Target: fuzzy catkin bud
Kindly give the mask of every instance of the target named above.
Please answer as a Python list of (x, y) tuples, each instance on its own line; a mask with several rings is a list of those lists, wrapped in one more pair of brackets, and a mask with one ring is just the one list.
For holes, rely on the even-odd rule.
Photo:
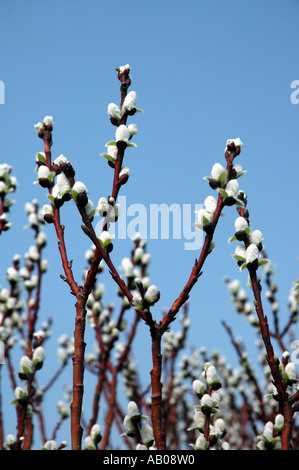
[(78, 181), (72, 186), (72, 196), (76, 204), (77, 204), (82, 207), (83, 207), (88, 203), (87, 190), (86, 186), (82, 183), (83, 182)]
[(218, 180), (219, 177), (221, 173), (225, 172), (225, 170), (223, 166), (219, 163), (215, 163), (212, 168), (211, 173), (212, 178)]
[(128, 141), (131, 136), (130, 132), (126, 125), (122, 124), (117, 128), (117, 129), (115, 134), (117, 143), (119, 141), (129, 142)]
[(121, 265), (121, 267), (123, 270), (126, 277), (133, 277), (134, 273), (134, 266), (130, 259), (126, 257), (127, 258), (123, 258)]
[(198, 438), (196, 440), (194, 448), (197, 450), (203, 450), (207, 448), (207, 444), (208, 444), (205, 439), (203, 435), (201, 433)]
[(254, 230), (250, 235), (250, 242), (254, 244), (259, 245), (263, 240), (263, 236), (261, 231), (259, 230)]
[(229, 181), (228, 182), (226, 185), (225, 190), (227, 193), (229, 197), (237, 198), (235, 197), (237, 196), (239, 189), (239, 184), (237, 180), (233, 179)]
[(48, 115), (44, 117), (43, 121), (44, 125), (49, 126), (53, 126), (54, 123), (53, 118), (52, 116), (48, 116)]
[(246, 263), (252, 263), (256, 260), (258, 259), (259, 255), (259, 251), (256, 245), (255, 244), (250, 244), (246, 250)]
[(53, 165), (58, 165), (58, 166), (64, 163), (65, 165), (67, 162), (67, 158), (62, 154), (61, 154), (53, 161)]
[(43, 444), (42, 449), (47, 450), (57, 450), (58, 446), (55, 440), (49, 440), (47, 441), (46, 441), (44, 445)]
[(102, 247), (105, 251), (107, 250), (109, 251), (111, 247), (113, 239), (115, 238), (115, 234), (111, 234), (107, 231), (102, 231), (98, 239)]
[(160, 296), (160, 292), (159, 291), (155, 285), (150, 285), (152, 286), (149, 286), (145, 294), (145, 300), (151, 305), (152, 305), (158, 301)]
[(214, 424), (216, 432), (216, 433), (221, 434), (224, 432), (225, 428), (225, 423), (223, 419), (222, 418), (218, 418), (215, 422)]
[(137, 124), (132, 124), (134, 123), (128, 125), (128, 129), (131, 135), (131, 136), (136, 134), (138, 132), (138, 128)]
[(140, 294), (138, 293), (137, 293), (133, 295), (133, 304), (134, 308), (138, 310), (138, 309), (142, 309), (143, 307), (143, 302)]
[(67, 404), (62, 401), (58, 401), (57, 405), (57, 409), (60, 415), (64, 418), (68, 417), (69, 415), (69, 408)]
[(137, 95), (135, 91), (130, 91), (125, 98), (123, 105), (123, 107), (129, 110), (131, 110), (136, 107), (137, 97)]
[(57, 175), (57, 183), (59, 190), (59, 192), (63, 194), (69, 191), (70, 189), (70, 183), (67, 177), (62, 173)]
[(217, 374), (216, 369), (212, 364), (211, 366), (209, 366), (206, 372), (206, 380), (208, 385), (211, 385), (216, 378)]
[(283, 429), (284, 425), (284, 416), (282, 414), (278, 414), (275, 418), (275, 422), (274, 425), (275, 429), (278, 429), (276, 430), (281, 431)]
[(245, 261), (246, 255), (246, 251), (245, 246), (240, 244), (241, 245), (237, 245), (235, 249), (235, 255), (239, 257), (244, 258)]
[(117, 154), (118, 150), (116, 146), (114, 145), (108, 145), (107, 150), (107, 154), (108, 152), (109, 157), (111, 157), (111, 161), (112, 159), (115, 163), (117, 159)]
[(197, 226), (200, 228), (201, 228), (205, 225), (211, 221), (211, 213), (204, 209), (199, 209), (197, 213), (198, 223), (196, 226)]
[(213, 402), (213, 398), (208, 394), (204, 394), (201, 399), (201, 406), (204, 407), (212, 407)]
[(38, 133), (43, 130), (44, 126), (45, 125), (41, 122), (38, 122), (38, 123), (34, 125), (34, 127), (37, 133)]
[(245, 218), (243, 217), (238, 217), (235, 221), (234, 225), (235, 227), (236, 232), (243, 230), (246, 230), (244, 229), (248, 228), (248, 224)]
[(42, 346), (40, 346), (35, 349), (34, 348), (33, 357), (33, 364), (35, 364), (37, 362), (43, 362), (45, 359), (45, 352)]
[(6, 437), (6, 444), (8, 447), (13, 445), (17, 440), (16, 436), (15, 436), (12, 434), (8, 434)]
[(271, 442), (273, 439), (273, 426), (272, 422), (267, 422), (264, 427), (263, 434), (263, 436), (266, 441)]
[(72, 190), (75, 194), (76, 193), (86, 194), (87, 192), (86, 186), (83, 183), (79, 181), (78, 181), (73, 185)]
[(193, 392), (197, 394), (203, 394), (205, 390), (205, 388), (204, 383), (197, 379), (193, 381), (192, 386)]
[(120, 119), (120, 110), (118, 106), (114, 103), (110, 103), (108, 106), (108, 115), (116, 119)]
[(209, 213), (214, 213), (216, 209), (217, 205), (217, 201), (215, 197), (211, 196), (209, 196), (205, 199), (204, 204), (204, 205), (206, 209)]
[(234, 139), (228, 139), (226, 143), (226, 145), (227, 147), (233, 144), (235, 147), (239, 147), (242, 148), (243, 144), (241, 140), (239, 139), (241, 138), (236, 138)]
[(129, 417), (131, 417), (139, 414), (139, 411), (137, 406), (135, 402), (133, 401), (131, 401), (128, 403), (127, 410)]
[(120, 73), (122, 73), (120, 74), (127, 72), (127, 74), (130, 70), (130, 66), (131, 65), (127, 64), (123, 66), (119, 66), (116, 70)]
[(194, 414), (193, 413), (193, 418), (194, 424), (197, 428), (202, 429), (204, 429), (205, 424), (206, 420), (206, 416), (200, 410), (196, 410)]
[(18, 400), (23, 397), (26, 396), (27, 393), (19, 386), (17, 387), (16, 387), (14, 392), (15, 394), (15, 396)]
[(101, 438), (101, 429), (100, 425), (96, 423), (96, 424), (93, 425), (91, 429), (91, 434), (90, 434), (92, 438), (95, 442), (99, 442), (99, 441)]
[(151, 426), (147, 423), (142, 426), (140, 431), (141, 437), (142, 442), (146, 445), (147, 445), (153, 442), (154, 438), (153, 434), (153, 430)]
[(104, 217), (105, 216), (107, 215), (109, 206), (106, 198), (105, 197), (101, 197), (98, 202), (98, 209), (100, 216)]
[(296, 367), (294, 363), (293, 362), (289, 362), (285, 367), (285, 371), (287, 374), (289, 379), (294, 380), (296, 380), (297, 375), (296, 372)]
[(31, 359), (27, 356), (22, 356), (20, 363), (21, 373), (27, 375), (32, 373), (33, 371), (33, 367)]
[(48, 177), (50, 172), (49, 168), (45, 165), (41, 165), (38, 169), (38, 176), (39, 180), (41, 178), (46, 178)]

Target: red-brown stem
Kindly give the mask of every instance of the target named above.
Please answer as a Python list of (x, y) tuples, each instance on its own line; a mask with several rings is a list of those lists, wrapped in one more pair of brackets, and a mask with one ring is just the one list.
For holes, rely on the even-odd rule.
[[(73, 276), (71, 265), (68, 260), (66, 247), (64, 237), (64, 228), (60, 222), (60, 210), (53, 205), (53, 222), (56, 232), (58, 240), (58, 246), (65, 275), (65, 280), (69, 285), (72, 294), (76, 296), (76, 312), (74, 336), (73, 378), (73, 399), (71, 405), (71, 434), (72, 450), (81, 450), (82, 434), (83, 430), (81, 426), (81, 421), (82, 407), (84, 388), (84, 360), (85, 344), (84, 340), (86, 316), (86, 305), (87, 297), (86, 293), (82, 293), (82, 288), (77, 285)], [(52, 139), (51, 132), (47, 132), (44, 141), (47, 166), (51, 169), (51, 151)]]
[(205, 417), (206, 419), (205, 421), (204, 434), (205, 439), (208, 443), (210, 434), (211, 416), (211, 411), (209, 410), (208, 409), (205, 413)]
[[(82, 218), (82, 220), (88, 229), (88, 235), (89, 237), (96, 247), (101, 257), (107, 265), (109, 267), (110, 273), (113, 279), (120, 288), (123, 293), (132, 305), (133, 307), (133, 296), (128, 287), (125, 283), (121, 278), (112, 261), (109, 255), (102, 247), (96, 235), (93, 227), (90, 221), (87, 216), (85, 209), (77, 206)], [(152, 324), (153, 322), (151, 315), (141, 309), (137, 311), (139, 315), (147, 324)]]
[[(118, 147), (117, 157), (114, 168), (113, 185), (111, 194), (115, 201), (116, 202), (121, 185), (120, 186), (119, 177), (124, 157), (126, 146), (121, 144)], [(94, 256), (84, 284), (84, 292), (90, 292), (94, 284), (96, 278), (97, 270), (98, 266), (102, 259), (102, 254), (100, 250), (96, 247)], [(121, 100), (120, 107), (122, 108), (123, 103), (125, 98), (127, 94), (127, 90), (131, 83), (131, 81), (125, 74), (118, 73), (118, 78), (121, 82), (121, 88), (120, 86), (121, 96)], [(126, 124), (128, 115), (126, 111), (118, 124), (118, 126), (122, 124)], [(103, 230), (109, 230), (109, 224), (105, 218), (103, 225)]]
[[(90, 233), (90, 237), (96, 247), (94, 257), (92, 261), (91, 266), (87, 274), (84, 286), (83, 291), (87, 298), (88, 294), (90, 293), (96, 279), (97, 270), (100, 262), (103, 258), (110, 269), (111, 274), (113, 278), (119, 286), (130, 302), (132, 302), (132, 296), (129, 290), (120, 278), (109, 257), (101, 247), (90, 222), (86, 215), (85, 210), (78, 207), (80, 213), (83, 221), (88, 228)], [(127, 146), (121, 142), (117, 144), (118, 149), (117, 156), (114, 168), (114, 173), (112, 193), (115, 203), (121, 186), (119, 176), (123, 161), (126, 147)], [(93, 416), (89, 425), (89, 431), (96, 419), (99, 407), (99, 398), (105, 379), (104, 374), (104, 370), (102, 370), (96, 390), (93, 406)], [(121, 82), (121, 109), (127, 93), (127, 90), (131, 82), (127, 73), (123, 74), (119, 73), (118, 77)], [(109, 432), (113, 419), (113, 411), (110, 406), (110, 413), (108, 414), (106, 432), (102, 442), (102, 446), (106, 446), (109, 434)], [(126, 111), (118, 125), (122, 124), (126, 124), (127, 118), (127, 114)], [(105, 355), (105, 359), (102, 359), (102, 367), (106, 364), (109, 357), (108, 352)], [(109, 225), (105, 219), (103, 226), (103, 230), (109, 230)], [(116, 380), (116, 376), (118, 369), (117, 367), (113, 376), (113, 384)], [(114, 388), (112, 394), (116, 393)]]
[[(64, 229), (60, 223), (60, 216), (59, 209), (52, 205), (54, 215), (53, 220), (58, 240), (58, 246), (65, 274), (65, 280), (69, 285), (71, 289), (71, 293), (75, 295), (77, 300), (76, 307), (76, 315), (74, 337), (73, 378), (73, 401), (71, 405), (71, 419), (72, 449), (80, 450), (82, 437), (81, 418), (82, 405), (84, 386), (83, 387), (84, 367), (84, 357), (85, 345), (84, 341), (86, 308), (85, 307), (87, 298), (95, 281), (97, 268), (103, 257), (111, 270), (113, 277), (123, 290), (124, 284), (119, 277), (117, 272), (111, 262), (109, 256), (102, 250), (92, 228), (91, 232), (96, 241), (96, 255), (94, 259), (83, 289), (78, 286), (75, 282), (70, 264), (68, 260), (64, 238)], [(120, 187), (119, 176), (126, 146), (119, 145), (117, 160), (115, 166), (112, 197), (116, 200)], [(44, 143), (47, 167), (51, 170), (51, 157), (52, 135), (51, 130), (46, 129), (43, 139)], [(121, 105), (125, 98), (130, 81), (129, 77), (118, 76), (122, 82), (121, 89)], [(133, 296), (127, 288), (125, 293), (131, 301)], [(128, 115), (125, 113), (121, 123), (125, 124)], [(87, 225), (91, 226), (87, 218)], [(48, 188), (51, 194), (52, 187)]]
[(65, 418), (62, 415), (56, 424), (53, 430), (52, 434), (51, 439), (54, 440), (56, 439), (56, 435), (63, 422)]
[(284, 426), (281, 437), (281, 446), (282, 450), (290, 450), (291, 448), (291, 436), (293, 425), (293, 411), (292, 406), (289, 400), (287, 400), (283, 402), (282, 407), (282, 413), (284, 417)]
[(209, 253), (211, 243), (213, 239), (213, 235), (224, 205), (222, 196), (219, 193), (216, 209), (213, 217), (212, 224), (209, 231), (206, 235), (199, 259), (198, 260), (193, 267), (188, 281), (178, 297), (175, 301), (170, 309), (161, 322), (160, 326), (165, 332), (171, 322), (174, 321), (176, 315), (180, 309), (185, 303), (188, 300), (190, 292), (197, 281), (204, 263)]
[(54, 214), (53, 221), (55, 228), (57, 236), (58, 242), (58, 247), (64, 271), (66, 277), (65, 279), (71, 289), (71, 293), (77, 296), (78, 292), (79, 292), (79, 288), (73, 276), (71, 266), (68, 259), (66, 247), (64, 237), (64, 228), (60, 222), (60, 213), (58, 208), (54, 207)]
[(39, 424), (40, 433), (42, 440), (42, 442), (46, 442), (48, 440), (46, 436), (45, 423), (44, 417), (41, 411), (41, 410), (37, 412)]
[(151, 384), (152, 394), (151, 398), (152, 404), (152, 421), (154, 437), (157, 450), (166, 450), (166, 443), (165, 434), (163, 429), (162, 414), (162, 384), (161, 382), (162, 366), (161, 341), (162, 335), (158, 328), (151, 328), (152, 348), (152, 361), (153, 367), (151, 373)]
[(103, 358), (101, 361), (99, 369), (98, 380), (95, 391), (93, 400), (92, 415), (88, 428), (88, 434), (90, 434), (92, 427), (96, 422), (98, 416), (99, 410), (99, 403), (101, 394), (105, 380), (106, 364), (106, 360)]
[(86, 303), (86, 299), (78, 293), (77, 297), (75, 326), (74, 335), (74, 345), (73, 368), (73, 399), (71, 405), (71, 432), (72, 450), (81, 450), (81, 446), (83, 429), (81, 426), (81, 418), (84, 389), (84, 354), (85, 350), (84, 333), (85, 333), (86, 313), (85, 307)]
[(256, 270), (249, 270), (250, 278), (255, 300), (255, 305), (256, 311), (260, 325), (262, 338), (264, 343), (267, 355), (266, 356), (273, 378), (275, 386), (281, 398), (284, 400), (287, 398), (286, 385), (280, 373), (279, 369), (271, 342), (269, 329), (267, 319), (264, 315), (262, 303), (260, 293), (260, 287), (257, 279)]
[[(277, 399), (279, 403), (279, 412), (283, 414), (284, 418), (284, 426), (281, 437), (281, 445), (282, 450), (290, 450), (291, 444), (291, 435), (293, 423), (293, 415), (294, 411), (292, 407), (292, 397), (290, 398), (287, 391), (287, 385), (280, 372), (279, 363), (275, 355), (271, 341), (271, 334), (269, 328), (267, 318), (264, 314), (260, 291), (261, 292), (260, 284), (257, 279), (256, 267), (252, 266), (248, 268), (253, 292), (254, 294), (254, 303), (260, 326), (262, 337), (266, 352), (266, 358), (272, 374), (273, 382), (277, 391)], [(275, 332), (272, 336), (276, 338), (281, 348), (285, 351), (282, 341), (282, 334), (278, 335), (278, 319), (275, 315)], [(249, 244), (249, 239), (244, 239), (245, 247), (247, 248)], [(244, 210), (240, 210), (240, 215), (244, 217)]]
[[(187, 283), (174, 303), (171, 308), (163, 318), (159, 325), (155, 323), (151, 326), (152, 348), (152, 354), (153, 368), (151, 374), (152, 396), (152, 421), (156, 445), (159, 451), (166, 448), (166, 441), (162, 423), (162, 388), (161, 379), (162, 371), (161, 340), (162, 336), (169, 326), (170, 323), (175, 320), (176, 315), (188, 299), (191, 291), (201, 273), (201, 270), (206, 259), (210, 252), (211, 243), (213, 239), (213, 235), (225, 203), (221, 194), (218, 197), (216, 209), (213, 216), (212, 222), (206, 230), (206, 235), (203, 247), (198, 261), (196, 260)], [(230, 177), (230, 172), (233, 164), (234, 154), (227, 158), (227, 166), (226, 171), (228, 180)]]
[(112, 196), (116, 202), (120, 187), (119, 176), (121, 170), (124, 157), (124, 154), (126, 146), (123, 142), (121, 142), (117, 144), (118, 151), (117, 154), (117, 158), (115, 164), (113, 185)]
[[(25, 433), (26, 420), (26, 416), (29, 404), (31, 399), (34, 394), (34, 389), (32, 386), (34, 378), (34, 374), (31, 374), (27, 381), (26, 387), (27, 391), (27, 397), (26, 401), (22, 405), (18, 404), (16, 407), (17, 411), (17, 432), (16, 441), (14, 445), (14, 450), (20, 450), (23, 444), (26, 450), (28, 450), (27, 446), (28, 440), (31, 441), (31, 433), (28, 437), (24, 435)], [(29, 434), (30, 432), (30, 424), (31, 418), (29, 421)], [(24, 436), (25, 438), (23, 442)]]
[(101, 450), (105, 450), (108, 443), (109, 438), (112, 424), (113, 423), (116, 398), (117, 378), (117, 370), (115, 367), (113, 370), (111, 383), (109, 387), (110, 392), (109, 405), (109, 406), (106, 419), (106, 425), (105, 432), (102, 439), (101, 444)]
[(271, 342), (269, 329), (267, 319), (264, 315), (260, 292), (260, 287), (257, 279), (256, 270), (252, 269), (249, 272), (255, 300), (255, 306), (260, 325), (262, 337), (266, 351), (266, 358), (272, 374), (273, 381), (278, 393), (278, 398), (283, 416), (284, 416), (284, 426), (281, 437), (281, 442), (282, 450), (290, 450), (290, 445), (292, 426), (292, 418), (293, 414), (292, 405), (288, 398), (288, 394), (286, 390), (286, 385), (281, 375), (277, 361), (276, 362), (274, 351)]
[(15, 379), (15, 370), (13, 367), (10, 356), (10, 351), (6, 344), (5, 347), (5, 360), (8, 368), (10, 380), (11, 382), (13, 392), (16, 389), (17, 385), (17, 383)]
[[(151, 374), (152, 396), (152, 420), (153, 428), (156, 444), (159, 450), (165, 449), (165, 436), (163, 431), (162, 418), (162, 401), (161, 376), (162, 370), (161, 341), (161, 337), (164, 331), (154, 322), (150, 313), (142, 310), (138, 310), (138, 315), (151, 327), (152, 345), (152, 354), (153, 368)], [(102, 248), (95, 234), (93, 227), (88, 218), (84, 209), (77, 206), (83, 221), (88, 229), (89, 236), (95, 245), (98, 251), (108, 266), (113, 279), (118, 285), (132, 305), (133, 297), (129, 289), (120, 277), (109, 256)], [(107, 423), (105, 434), (109, 431), (113, 418), (113, 412), (110, 410), (108, 414), (106, 423)], [(102, 440), (102, 450), (107, 445), (108, 437)], [(111, 390), (112, 396), (116, 391)]]

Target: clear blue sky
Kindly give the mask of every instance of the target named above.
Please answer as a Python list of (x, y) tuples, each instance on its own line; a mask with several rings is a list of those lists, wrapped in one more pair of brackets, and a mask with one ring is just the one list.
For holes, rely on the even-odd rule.
[[(55, 117), (53, 156), (66, 155), (76, 169), (76, 178), (86, 184), (92, 200), (97, 203), (99, 197), (109, 195), (112, 172), (99, 154), (105, 151), (105, 143), (115, 136), (107, 115), (108, 102), (119, 102), (119, 85), (114, 68), (129, 63), (131, 67), (132, 87), (138, 94), (138, 106), (145, 111), (130, 121), (138, 124), (139, 130), (134, 139), (138, 149), (128, 149), (125, 162), (131, 169), (131, 178), (121, 194), (127, 196), (127, 204), (140, 203), (149, 208), (150, 204), (202, 204), (206, 196), (214, 194), (203, 177), (209, 175), (213, 164), (219, 162), (225, 164), (223, 153), (227, 138), (240, 137), (244, 144), (238, 163), (248, 172), (239, 182), (248, 197), (252, 227), (260, 229), (264, 235), (266, 252), (276, 267), (282, 325), (288, 320), (287, 299), (292, 282), (298, 278), (298, 190), (299, 106), (291, 103), (291, 82), (298, 79), (299, 5), (298, 0), (272, 1), (245, 0), (129, 1), (84, 1), (55, 0), (50, 2), (13, 0), (0, 0), (0, 79), (5, 85), (5, 105), (0, 105), (1, 161), (12, 165), (19, 184), (15, 197), (17, 201), (9, 217), (14, 226), (0, 238), (0, 285), (5, 286), (5, 271), (15, 253), (23, 254), (31, 244), (31, 233), (23, 229), (27, 222), (24, 203), (38, 198), (41, 205), (47, 202), (45, 190), (35, 185), (35, 153), (42, 150), (42, 141), (37, 138), (33, 125), (48, 115)], [(234, 231), (235, 208), (227, 208), (215, 236), (216, 248), (204, 268), (204, 273), (191, 295), (190, 314), (193, 326), (188, 345), (222, 351), (233, 365), (238, 362), (220, 322), (224, 318), (236, 334), (242, 336), (248, 349), (254, 353), (254, 335), (244, 318), (239, 318), (233, 311), (223, 277), (239, 278), (246, 285), (246, 273), (241, 274), (231, 256), (235, 247), (226, 243)], [(161, 291), (161, 299), (155, 309), (156, 319), (160, 318), (162, 308), (171, 306), (188, 277), (197, 252), (184, 250), (183, 240), (149, 240), (148, 248), (152, 255), (151, 280)], [(45, 255), (51, 266), (43, 286), (43, 296), (40, 321), (52, 316), (54, 321), (52, 345), (47, 345), (47, 355), (56, 361), (56, 337), (61, 333), (73, 334), (73, 299), (59, 276), (62, 271), (52, 227), (46, 227), (49, 242)], [(82, 235), (76, 211), (68, 204), (63, 208), (70, 258), (74, 258), (74, 271), (79, 281), (84, 264), (84, 253), (91, 243)], [(119, 240), (112, 255), (115, 265), (119, 265), (123, 256), (129, 255), (130, 243)], [(136, 350), (149, 335), (145, 326), (141, 325)], [(115, 287), (106, 276), (107, 300), (114, 297)], [(150, 371), (150, 356), (143, 359), (145, 374)], [(86, 350), (92, 349), (93, 339)]]

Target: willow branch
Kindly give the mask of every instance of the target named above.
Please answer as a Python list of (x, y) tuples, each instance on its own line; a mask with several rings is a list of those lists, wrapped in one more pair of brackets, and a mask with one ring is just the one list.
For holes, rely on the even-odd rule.
[[(85, 344), (84, 339), (86, 316), (86, 307), (87, 296), (81, 293), (82, 288), (78, 286), (75, 281), (69, 260), (67, 254), (66, 246), (64, 238), (64, 227), (60, 221), (60, 213), (59, 208), (52, 204), (53, 212), (53, 223), (55, 228), (58, 241), (58, 247), (65, 275), (64, 279), (69, 285), (72, 294), (76, 296), (76, 312), (74, 336), (73, 378), (73, 400), (71, 404), (71, 432), (72, 450), (81, 450), (82, 435), (83, 431), (81, 425), (82, 406), (84, 389), (84, 360)], [(52, 131), (51, 126), (50, 129), (46, 129), (43, 139), (45, 148), (46, 162), (50, 171), (51, 168), (51, 159)], [(51, 194), (52, 188), (50, 185), (49, 191)]]
[(161, 377), (162, 365), (161, 342), (161, 335), (157, 328), (151, 328), (152, 348), (152, 361), (153, 367), (151, 373), (151, 378), (152, 394), (151, 398), (152, 406), (152, 420), (153, 430), (155, 441), (156, 446), (158, 450), (166, 450), (166, 438), (165, 433), (163, 427), (162, 404), (162, 388)]

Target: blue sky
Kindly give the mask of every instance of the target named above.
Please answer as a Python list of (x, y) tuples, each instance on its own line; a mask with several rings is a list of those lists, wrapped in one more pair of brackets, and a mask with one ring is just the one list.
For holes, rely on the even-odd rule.
[[(137, 106), (145, 111), (130, 120), (138, 124), (139, 131), (134, 140), (138, 147), (126, 150), (126, 162), (132, 173), (121, 194), (127, 196), (127, 204), (139, 203), (149, 208), (151, 204), (202, 204), (206, 196), (214, 194), (203, 177), (209, 175), (213, 164), (217, 162), (224, 164), (224, 149), (227, 138), (240, 137), (244, 144), (238, 163), (248, 172), (239, 182), (247, 195), (252, 226), (263, 231), (266, 251), (276, 269), (282, 325), (288, 320), (287, 299), (292, 282), (298, 278), (298, 188), (299, 106), (291, 103), (291, 82), (298, 79), (299, 4), (297, 0), (277, 1), (237, 0), (149, 2), (141, 1), (52, 1), (48, 3), (38, 1), (0, 0), (0, 78), (5, 86), (5, 104), (0, 106), (0, 143), (1, 161), (12, 165), (19, 183), (10, 217), (13, 227), (0, 238), (0, 285), (5, 285), (5, 271), (15, 253), (24, 254), (32, 242), (30, 232), (23, 229), (27, 222), (24, 203), (38, 198), (41, 205), (47, 203), (45, 190), (35, 185), (35, 153), (42, 150), (42, 141), (37, 138), (33, 125), (48, 115), (54, 116), (53, 157), (64, 153), (76, 169), (76, 178), (85, 183), (94, 202), (101, 196), (107, 196), (112, 186), (112, 172), (99, 154), (105, 151), (105, 143), (114, 138), (114, 129), (108, 120), (107, 105), (111, 102), (119, 103), (119, 85), (114, 68), (129, 63), (131, 67), (132, 87), (138, 96)], [(238, 363), (221, 324), (223, 318), (232, 326), (235, 334), (243, 337), (248, 350), (255, 352), (254, 344), (255, 336), (243, 317), (239, 318), (233, 311), (223, 277), (238, 278), (246, 285), (246, 275), (240, 273), (231, 256), (235, 248), (226, 242), (234, 231), (235, 208), (227, 208), (215, 235), (216, 248), (204, 267), (203, 274), (191, 295), (190, 315), (193, 324), (188, 345), (221, 350), (232, 364)], [(148, 248), (152, 256), (151, 279), (161, 290), (161, 299), (155, 309), (156, 318), (160, 319), (162, 307), (170, 307), (187, 280), (197, 252), (184, 250), (184, 240), (148, 240)], [(53, 315), (53, 343), (46, 353), (56, 361), (56, 337), (64, 331), (71, 335), (73, 330), (73, 301), (59, 275), (62, 271), (52, 227), (47, 227), (48, 245), (45, 254), (51, 265), (43, 286), (43, 297), (40, 321)], [(79, 281), (85, 263), (84, 254), (91, 244), (81, 233), (79, 217), (69, 203), (62, 211), (67, 237), (70, 257), (74, 259), (74, 271)], [(113, 259), (116, 266), (130, 253), (131, 244), (125, 240), (115, 244)], [(140, 325), (137, 351), (149, 334), (145, 326)], [(114, 297), (115, 287), (106, 276), (107, 301)], [(147, 375), (151, 367), (150, 356), (143, 358), (142, 368)]]

